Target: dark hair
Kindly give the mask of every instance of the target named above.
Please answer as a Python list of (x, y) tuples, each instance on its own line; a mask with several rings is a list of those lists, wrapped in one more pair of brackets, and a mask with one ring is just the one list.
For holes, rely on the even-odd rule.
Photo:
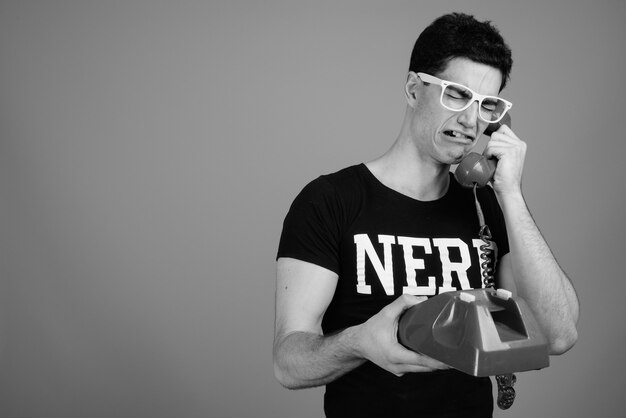
[(461, 13), (453, 13), (439, 17), (422, 32), (416, 41), (411, 56), (409, 71), (426, 73), (437, 75), (444, 70), (449, 61), (454, 58), (464, 58), (499, 69), (502, 75), (501, 91), (508, 81), (513, 61), (510, 49), (499, 32), (489, 21), (481, 22), (476, 20), (473, 16)]

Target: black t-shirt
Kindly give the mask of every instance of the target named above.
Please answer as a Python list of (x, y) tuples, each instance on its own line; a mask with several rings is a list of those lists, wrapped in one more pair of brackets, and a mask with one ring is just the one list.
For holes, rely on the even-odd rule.
[[(334, 296), (324, 315), (322, 327), (326, 335), (364, 322), (403, 293), (431, 296), (448, 291), (483, 287), (480, 256), (482, 241), (478, 238), (479, 224), (472, 190), (462, 188), (451, 175), (449, 189), (442, 198), (432, 201), (418, 201), (384, 186), (363, 163), (329, 175), (322, 176), (308, 184), (294, 201), (285, 219), (277, 257), (291, 257), (318, 265), (337, 273), (338, 281)], [(491, 384), (489, 378), (476, 378), (454, 370), (425, 373), (412, 373), (397, 377), (370, 362), (366, 363), (326, 386), (325, 407), (328, 416), (339, 415), (348, 411), (354, 415), (360, 406), (372, 416), (387, 416), (391, 410), (425, 412), (430, 408), (439, 413), (447, 407), (458, 406), (469, 417), (469, 405), (476, 404), (486, 412), (475, 416), (490, 416), (492, 408)], [(478, 190), (478, 195), (485, 218), (498, 248), (499, 258), (509, 251), (503, 216), (492, 189), (486, 187)], [(378, 404), (382, 415), (373, 412)]]

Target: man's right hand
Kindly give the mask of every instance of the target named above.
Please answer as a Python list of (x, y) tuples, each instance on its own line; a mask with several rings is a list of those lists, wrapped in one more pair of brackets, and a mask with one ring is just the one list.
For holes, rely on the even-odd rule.
[(356, 335), (356, 347), (360, 355), (384, 369), (398, 376), (411, 372), (425, 372), (450, 368), (451, 367), (430, 357), (417, 353), (406, 348), (399, 343), (397, 337), (399, 319), (402, 313), (411, 307), (426, 300), (426, 297), (420, 297), (409, 295), (402, 295), (364, 323), (358, 327)]

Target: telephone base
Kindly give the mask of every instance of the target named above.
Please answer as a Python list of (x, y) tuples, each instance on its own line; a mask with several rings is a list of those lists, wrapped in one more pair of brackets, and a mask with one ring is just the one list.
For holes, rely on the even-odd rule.
[(410, 308), (400, 317), (398, 331), (398, 340), (407, 348), (431, 357), (473, 376), (490, 376), (539, 369), (549, 366), (549, 355), (547, 342), (529, 308), (523, 299), (513, 296), (507, 290), (481, 289), (474, 289), (440, 294)]

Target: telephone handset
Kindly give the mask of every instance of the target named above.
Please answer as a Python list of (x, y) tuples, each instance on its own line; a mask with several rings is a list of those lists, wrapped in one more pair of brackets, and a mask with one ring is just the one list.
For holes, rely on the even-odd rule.
[[(483, 187), (492, 180), (496, 167), (496, 160), (488, 158), (475, 152), (470, 152), (458, 165), (455, 172), (455, 176), (458, 182), (463, 186), (470, 188), (474, 187), (474, 183), (479, 187)], [(489, 136), (498, 129), (503, 124), (511, 127), (511, 118), (508, 112), (500, 122), (489, 124), (484, 134)]]

